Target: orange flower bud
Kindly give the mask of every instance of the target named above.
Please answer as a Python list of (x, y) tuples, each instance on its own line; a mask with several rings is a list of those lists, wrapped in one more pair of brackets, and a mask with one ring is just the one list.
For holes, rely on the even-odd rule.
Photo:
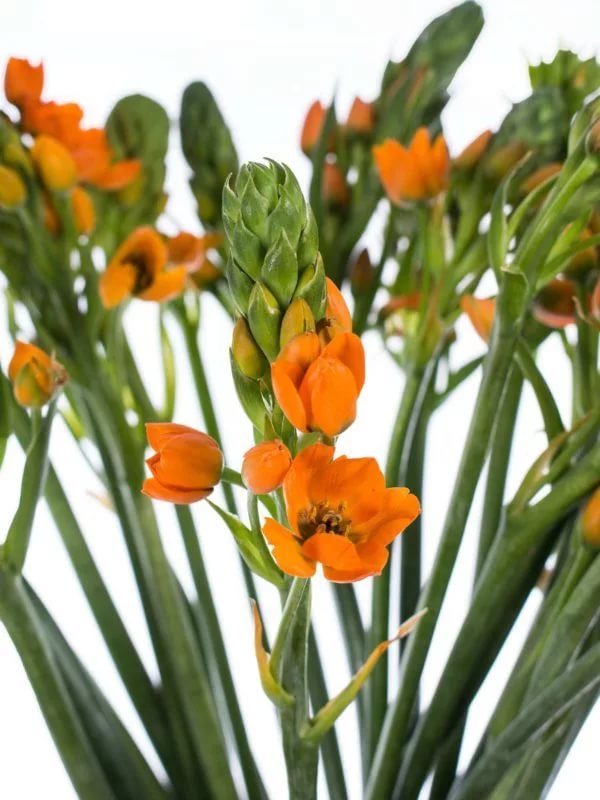
[[(308, 156), (319, 140), (321, 133), (327, 114), (326, 110), (320, 101), (314, 101), (307, 113), (304, 122), (301, 134), (301, 149)], [(328, 143), (328, 150), (333, 150), (335, 136), (332, 132), (331, 140)]]
[(179, 504), (189, 504), (205, 498), (210, 495), (220, 480), (223, 467), (223, 457), (216, 441), (206, 434), (186, 426), (173, 423), (147, 423), (146, 429), (149, 445), (156, 453), (146, 461), (153, 477), (145, 479), (142, 492), (151, 498)]
[(285, 313), (282, 320), (280, 332), (280, 348), (284, 347), (296, 336), (302, 333), (316, 330), (314, 317), (309, 305), (303, 298), (297, 297), (291, 303)]
[(323, 173), (323, 196), (326, 202), (333, 206), (343, 207), (347, 205), (349, 198), (349, 188), (343, 173), (336, 163), (325, 162)]
[(595, 548), (600, 548), (600, 488), (597, 488), (587, 502), (583, 510), (581, 520), (581, 527), (583, 538), (585, 543)]
[(9, 209), (13, 209), (22, 205), (26, 197), (26, 186), (17, 171), (0, 164), (0, 206)]
[(471, 295), (464, 295), (460, 301), (460, 305), (463, 312), (467, 315), (475, 330), (483, 340), (487, 343), (490, 337), (495, 314), (495, 298), (489, 298), (485, 299), (477, 298)]
[(39, 101), (42, 92), (44, 76), (42, 63), (34, 67), (26, 59), (9, 58), (5, 72), (4, 89), (7, 100), (17, 106), (22, 106), (28, 103), (35, 103)]
[(42, 350), (34, 345), (18, 341), (15, 346), (15, 350), (8, 369), (8, 375), (13, 384), (14, 394), (19, 404), (26, 407), (38, 408), (48, 403), (58, 390), (66, 383), (67, 375), (63, 366)]
[(568, 280), (557, 278), (548, 283), (538, 294), (533, 304), (533, 316), (540, 323), (551, 328), (563, 328), (576, 321), (575, 289), (573, 283)]
[(487, 149), (492, 138), (493, 134), (491, 130), (485, 130), (480, 134), (468, 145), (467, 145), (459, 155), (453, 159), (454, 166), (461, 170), (467, 171), (472, 169), (476, 166)]
[(449, 172), (449, 156), (445, 141), (440, 134), (432, 145), (427, 128), (422, 127), (416, 132), (408, 148), (393, 139), (388, 139), (373, 148), (374, 157), (379, 176), (388, 197), (395, 205), (407, 200), (411, 201), (435, 197), (447, 188)]
[(71, 197), (71, 205), (76, 228), (78, 233), (89, 236), (95, 227), (96, 217), (94, 205), (91, 196), (85, 190), (78, 186), (73, 189)]
[(325, 317), (318, 322), (316, 329), (322, 346), (324, 347), (335, 338), (339, 334), (352, 331), (352, 317), (341, 292), (334, 282), (330, 278), (326, 278), (327, 298)]
[(267, 494), (278, 488), (282, 483), (292, 463), (291, 455), (288, 449), (280, 440), (276, 440), (263, 442), (253, 447), (245, 453), (242, 468), (242, 475), (243, 481), (247, 488), (255, 494)]
[(76, 182), (76, 167), (73, 159), (66, 147), (57, 140), (47, 135), (40, 135), (35, 140), (31, 152), (32, 158), (46, 187), (54, 192), (70, 188)]
[(357, 97), (353, 101), (346, 123), (347, 129), (357, 134), (362, 135), (372, 132), (375, 123), (374, 108), (374, 104), (370, 102), (366, 102)]

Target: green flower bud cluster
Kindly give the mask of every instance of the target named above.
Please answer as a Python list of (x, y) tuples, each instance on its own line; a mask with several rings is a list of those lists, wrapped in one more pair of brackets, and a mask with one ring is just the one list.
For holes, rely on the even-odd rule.
[(530, 82), (534, 90), (543, 87), (555, 87), (560, 90), (570, 116), (578, 112), (587, 97), (597, 91), (600, 86), (600, 65), (594, 57), (583, 61), (574, 52), (567, 50), (560, 50), (551, 62), (542, 62), (529, 68)]
[[(274, 361), (281, 348), (281, 330), (283, 318), (293, 301), (300, 297), (305, 301), (315, 320), (322, 318), (326, 304), (326, 287), (324, 267), (318, 249), (318, 231), (314, 216), (292, 171), (287, 166), (271, 161), (267, 164), (247, 163), (242, 166), (234, 181), (229, 177), (223, 189), (223, 224), (230, 248), (227, 275), (232, 296), (241, 316), (247, 319), (249, 329), (258, 346), (269, 361)], [(286, 337), (290, 333), (286, 324)]]
[(221, 193), (223, 184), (229, 174), (238, 170), (238, 158), (229, 129), (211, 92), (203, 82), (194, 82), (187, 87), (182, 98), (180, 122), (181, 140), (184, 155), (193, 172), (190, 185), (196, 200), (198, 215), (206, 228), (221, 227)]

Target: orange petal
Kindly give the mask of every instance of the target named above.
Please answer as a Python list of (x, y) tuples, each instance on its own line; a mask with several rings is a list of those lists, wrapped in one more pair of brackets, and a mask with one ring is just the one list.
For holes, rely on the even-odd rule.
[(355, 525), (374, 517), (380, 511), (385, 492), (385, 479), (375, 459), (371, 458), (348, 458), (341, 456), (314, 474), (309, 486), (309, 493), (313, 501), (326, 501), (334, 507), (344, 503), (347, 507), (347, 513)]
[(357, 335), (350, 333), (344, 333), (335, 337), (323, 350), (322, 355), (335, 358), (342, 362), (350, 371), (354, 377), (358, 394), (362, 390), (365, 379), (365, 354), (361, 339)]
[(161, 302), (171, 299), (179, 295), (183, 290), (185, 285), (187, 272), (184, 266), (178, 266), (158, 273), (150, 287), (137, 295), (141, 300)]
[(308, 432), (306, 412), (293, 378), (296, 371), (295, 367), (278, 360), (271, 365), (271, 378), (275, 397), (285, 416), (292, 425), (299, 430), (304, 432)]
[(179, 487), (186, 490), (198, 488), (212, 487), (219, 481), (223, 465), (223, 459), (220, 449), (204, 442), (211, 437), (200, 438), (196, 433), (185, 433), (175, 436), (162, 446), (160, 453), (148, 460), (148, 464), (154, 476), (162, 483)]
[(163, 485), (154, 477), (145, 480), (143, 485), (142, 492), (149, 497), (158, 500), (166, 501), (177, 504), (189, 504), (204, 499), (212, 493), (212, 489), (187, 490)]
[(145, 428), (148, 441), (151, 448), (156, 451), (160, 451), (164, 445), (174, 437), (183, 434), (197, 434), (198, 436), (205, 437), (207, 445), (211, 444), (216, 447), (218, 446), (214, 439), (206, 434), (191, 427), (175, 423), (167, 422), (165, 423), (146, 423)]
[(434, 196), (447, 188), (450, 162), (448, 149), (444, 138), (441, 134), (437, 136), (432, 148), (431, 155), (432, 179), (430, 180), (431, 192)]
[(137, 178), (141, 170), (142, 162), (134, 158), (130, 160), (125, 160), (109, 165), (101, 174), (94, 178), (92, 182), (97, 187), (109, 191), (117, 191), (124, 188)]
[(278, 488), (282, 483), (292, 463), (290, 451), (279, 439), (258, 444), (245, 453), (242, 468), (242, 478), (245, 485), (255, 494), (266, 494)]
[(341, 571), (363, 570), (363, 563), (354, 544), (344, 536), (330, 533), (315, 533), (302, 544), (302, 553), (308, 558)]
[(462, 310), (468, 317), (475, 330), (484, 341), (488, 343), (491, 332), (495, 315), (495, 298), (489, 298), (483, 299), (468, 295), (464, 295), (459, 302)]
[(105, 308), (112, 308), (120, 304), (131, 295), (136, 281), (136, 272), (133, 266), (125, 263), (126, 264), (116, 264), (110, 265), (100, 277), (99, 282), (99, 290), (101, 301)]
[(15, 349), (8, 368), (8, 373), (9, 379), (13, 382), (23, 366), (33, 361), (37, 362), (41, 367), (47, 371), (51, 371), (52, 367), (52, 360), (48, 354), (38, 347), (32, 344), (17, 340), (15, 343)]
[(327, 291), (327, 299), (326, 316), (327, 318), (336, 320), (343, 329), (350, 332), (352, 329), (352, 317), (341, 291), (331, 279), (326, 277)]
[(379, 512), (373, 517), (355, 527), (355, 532), (364, 536), (366, 540), (358, 546), (360, 551), (367, 559), (374, 542), (386, 546), (410, 524), (414, 521), (421, 511), (418, 498), (409, 492), (407, 488), (389, 488), (384, 491)]
[(397, 141), (388, 138), (384, 143), (373, 148), (373, 152), (380, 179), (388, 196), (392, 202), (398, 204), (404, 199), (413, 199), (422, 197), (426, 191), (422, 175), (408, 151)]
[(298, 532), (297, 521), (299, 512), (311, 505), (311, 499), (309, 493), (309, 486), (313, 474), (320, 471), (333, 460), (334, 448), (320, 443), (316, 443), (305, 448), (295, 457), (283, 483), (283, 489), (289, 523), (294, 530)]
[(347, 571), (336, 569), (332, 567), (324, 566), (323, 571), (324, 577), (331, 582), (340, 583), (349, 583), (357, 581), (380, 574), (387, 561), (388, 554), (386, 549), (385, 552), (386, 558), (380, 568), (375, 568), (366, 564), (363, 565), (360, 569)]
[(267, 518), (262, 529), (266, 539), (273, 547), (272, 555), (281, 569), (287, 574), (299, 577), (312, 577), (315, 572), (315, 564), (303, 556), (299, 543), (288, 529), (272, 518)]
[(357, 389), (355, 379), (350, 370), (338, 359), (321, 356), (309, 367), (300, 389), (300, 397), (307, 414), (307, 425), (312, 430), (319, 430), (331, 437), (338, 435), (354, 421), (356, 414)]

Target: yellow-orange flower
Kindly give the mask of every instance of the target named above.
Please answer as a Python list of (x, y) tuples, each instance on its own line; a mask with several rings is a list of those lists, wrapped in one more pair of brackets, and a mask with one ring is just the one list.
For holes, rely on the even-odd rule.
[(0, 164), (0, 207), (12, 209), (22, 205), (26, 197), (27, 192), (26, 187), (21, 177), (17, 171)]
[(475, 330), (486, 343), (489, 341), (494, 320), (496, 303), (495, 298), (477, 298), (471, 295), (464, 295), (459, 302), (462, 310), (468, 317)]
[(76, 230), (81, 234), (88, 236), (93, 231), (96, 221), (96, 215), (93, 201), (89, 193), (77, 185), (71, 195), (71, 204)]
[(278, 488), (282, 483), (292, 463), (290, 450), (278, 439), (261, 443), (253, 447), (245, 453), (242, 466), (242, 476), (244, 483), (249, 490), (255, 494), (266, 494)]
[(581, 520), (581, 528), (584, 541), (589, 545), (595, 548), (600, 548), (600, 488), (597, 488), (587, 502), (583, 510)]
[(375, 123), (374, 104), (370, 102), (366, 102), (357, 97), (353, 101), (346, 123), (346, 127), (353, 132), (359, 134), (368, 134), (373, 130)]
[(8, 375), (13, 384), (15, 397), (21, 406), (38, 408), (49, 402), (58, 389), (65, 384), (67, 377), (66, 371), (62, 365), (37, 346), (17, 340), (15, 350), (8, 369)]
[(271, 366), (271, 377), (275, 396), (287, 419), (300, 431), (318, 430), (330, 437), (337, 436), (355, 420), (357, 399), (364, 383), (365, 371), (365, 359), (361, 339), (352, 333), (342, 332), (323, 347), (316, 333), (308, 332), (297, 336), (284, 347), (276, 360)]
[(118, 305), (132, 295), (146, 301), (163, 301), (175, 297), (183, 290), (186, 279), (186, 268), (180, 265), (168, 270), (168, 255), (166, 246), (158, 233), (150, 227), (142, 227), (135, 230), (117, 250), (100, 279), (99, 288), (101, 299), (107, 309)]
[(289, 528), (270, 518), (265, 521), (263, 533), (273, 548), (273, 556), (282, 570), (288, 574), (303, 577), (313, 576), (318, 562), (322, 564), (324, 576), (334, 582), (352, 582), (381, 573), (388, 559), (388, 546), (420, 513), (419, 500), (405, 488), (386, 488), (384, 476), (373, 458), (333, 458), (335, 448), (318, 443), (305, 448), (294, 460), (283, 482), (283, 488)]
[(449, 169), (449, 154), (443, 136), (439, 135), (432, 145), (427, 128), (420, 128), (415, 134), (408, 148), (393, 139), (388, 139), (373, 148), (374, 157), (381, 181), (388, 197), (394, 204), (399, 204), (406, 200), (417, 200), (435, 197), (447, 188)]
[(547, 327), (561, 329), (575, 322), (576, 318), (575, 289), (574, 284), (569, 280), (557, 278), (551, 281), (539, 292), (534, 301), (533, 308), (533, 315), (536, 320)]
[(28, 60), (13, 57), (8, 60), (5, 73), (4, 85), (5, 95), (8, 101), (20, 107), (30, 103), (39, 101), (43, 87), (44, 76), (42, 63), (34, 67)]
[(37, 136), (31, 149), (31, 155), (44, 184), (49, 190), (58, 191), (67, 189), (74, 185), (77, 176), (75, 163), (68, 150), (61, 142), (54, 138), (45, 134)]
[(223, 467), (223, 456), (215, 440), (206, 434), (184, 425), (173, 423), (147, 423), (146, 429), (149, 445), (156, 452), (146, 462), (153, 476), (144, 481), (143, 493), (152, 498), (179, 504), (193, 503), (209, 496), (220, 479)]

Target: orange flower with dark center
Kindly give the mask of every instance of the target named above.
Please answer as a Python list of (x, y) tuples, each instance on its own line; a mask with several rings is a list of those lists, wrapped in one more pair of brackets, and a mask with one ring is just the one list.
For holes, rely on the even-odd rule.
[(323, 347), (316, 333), (306, 332), (295, 337), (283, 348), (275, 362), (271, 366), (271, 376), (275, 397), (288, 420), (300, 431), (318, 430), (330, 437), (337, 436), (355, 420), (357, 400), (364, 383), (365, 371), (365, 357), (361, 339), (354, 334), (343, 331)]
[(40, 348), (32, 344), (16, 341), (15, 350), (8, 369), (8, 375), (13, 385), (15, 397), (21, 406), (38, 408), (46, 404), (67, 380), (67, 375), (63, 366)]
[(43, 64), (34, 66), (27, 60), (12, 57), (8, 60), (5, 73), (4, 85), (5, 95), (9, 102), (19, 107), (38, 102), (42, 93), (44, 78)]
[(373, 148), (374, 157), (379, 176), (388, 197), (394, 204), (399, 204), (406, 200), (417, 200), (436, 197), (447, 188), (449, 172), (449, 154), (443, 136), (439, 135), (432, 145), (428, 130), (423, 127), (416, 132), (408, 148), (393, 139), (388, 139)]
[(388, 559), (388, 546), (420, 513), (419, 500), (405, 488), (386, 488), (384, 476), (373, 458), (334, 458), (334, 448), (320, 443), (304, 448), (294, 460), (283, 482), (283, 488), (289, 528), (270, 518), (265, 521), (262, 532), (273, 547), (273, 555), (280, 568), (288, 574), (303, 577), (314, 576), (317, 562), (322, 564), (324, 576), (334, 582), (352, 582), (381, 573)]
[(351, 131), (361, 135), (370, 133), (373, 129), (375, 124), (374, 104), (370, 102), (366, 102), (357, 97), (353, 101), (347, 120), (346, 127)]
[(170, 299), (180, 294), (186, 283), (186, 269), (182, 265), (167, 269), (168, 255), (166, 246), (158, 233), (150, 227), (142, 227), (135, 230), (117, 250), (100, 279), (99, 288), (102, 303), (108, 309), (118, 305), (132, 295), (146, 301), (162, 301)]
[(145, 480), (142, 491), (149, 497), (178, 504), (186, 504), (196, 502), (209, 496), (220, 480), (223, 467), (223, 456), (215, 440), (206, 434), (184, 425), (173, 423), (147, 423), (146, 429), (149, 445), (157, 452), (146, 461), (153, 476)]
[(536, 320), (547, 327), (561, 329), (575, 322), (576, 316), (575, 288), (573, 283), (567, 279), (556, 278), (548, 283), (538, 294), (534, 301), (533, 308), (533, 315)]
[(464, 295), (460, 301), (460, 306), (462, 310), (468, 317), (475, 330), (483, 340), (487, 343), (489, 340), (494, 320), (496, 303), (495, 298), (477, 298), (471, 295)]
[(245, 453), (242, 468), (242, 475), (243, 481), (247, 488), (255, 494), (267, 494), (278, 488), (282, 483), (292, 463), (291, 455), (288, 449), (280, 439), (259, 443)]

